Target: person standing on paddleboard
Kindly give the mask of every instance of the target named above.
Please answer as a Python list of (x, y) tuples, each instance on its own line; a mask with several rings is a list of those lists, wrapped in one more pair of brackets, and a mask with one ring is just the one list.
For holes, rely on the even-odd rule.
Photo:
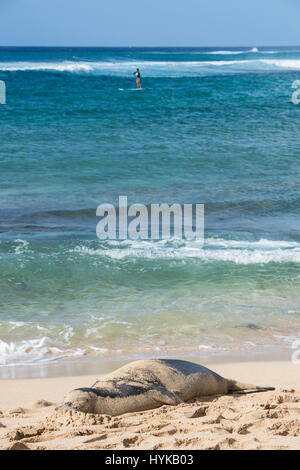
[(132, 74), (136, 75), (136, 82), (139, 89), (142, 89), (141, 80), (141, 76), (139, 68), (137, 68), (135, 72)]

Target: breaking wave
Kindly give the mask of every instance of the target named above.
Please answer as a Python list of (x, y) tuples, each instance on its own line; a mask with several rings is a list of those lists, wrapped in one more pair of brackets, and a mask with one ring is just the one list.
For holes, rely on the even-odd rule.
[[(205, 52), (205, 54), (214, 55), (238, 55), (250, 53), (259, 53), (260, 51), (256, 47), (249, 50), (223, 50), (215, 51)], [(262, 51), (260, 52), (264, 53), (267, 51)], [(278, 51), (274, 51), (275, 54)]]
[(300, 244), (296, 242), (263, 240), (254, 242), (208, 238), (203, 247), (200, 242), (188, 242), (175, 240), (171, 241), (139, 241), (107, 242), (107, 246), (99, 248), (90, 247), (85, 245), (80, 245), (69, 251), (80, 255), (99, 256), (108, 257), (113, 259), (136, 258), (171, 259), (194, 259), (206, 262), (230, 262), (243, 265), (254, 264), (283, 263), (300, 263)]
[(217, 69), (222, 72), (227, 71), (233, 72), (250, 71), (263, 71), (277, 69), (296, 70), (300, 70), (300, 60), (294, 59), (262, 59), (252, 60), (226, 60), (204, 61), (150, 61), (96, 62), (74, 61), (50, 62), (0, 62), (0, 71), (5, 72), (49, 72), (72, 73), (83, 73), (87, 74), (125, 76), (135, 68), (140, 67), (145, 77), (167, 76), (177, 76), (194, 75), (206, 73), (215, 73)]

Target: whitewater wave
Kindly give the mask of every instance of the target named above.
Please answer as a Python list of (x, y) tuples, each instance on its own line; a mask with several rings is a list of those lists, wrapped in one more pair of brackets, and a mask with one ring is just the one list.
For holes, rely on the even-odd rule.
[(257, 48), (253, 48), (250, 50), (222, 50), (216, 51), (204, 52), (201, 54), (216, 55), (239, 55), (255, 53), (257, 54), (266, 55), (294, 53), (300, 53), (299, 49), (289, 50), (283, 50), (285, 49), (279, 50), (260, 50)]
[(13, 365), (21, 363), (27, 363), (44, 361), (46, 356), (53, 355), (56, 357), (63, 357), (63, 352), (60, 348), (56, 347), (50, 339), (46, 337), (27, 340), (22, 340), (18, 342), (12, 342), (8, 343), (4, 341), (0, 340), (0, 366), (9, 365)]
[[(250, 50), (222, 50), (216, 51), (204, 52), (204, 54), (213, 55), (238, 55), (252, 53), (258, 53), (260, 52), (258, 49), (259, 48), (253, 48)], [(261, 51), (262, 54), (264, 51)], [(275, 50), (274, 52), (276, 53)]]
[(261, 62), (269, 66), (271, 66), (281, 68), (297, 70), (300, 69), (300, 60), (295, 60), (283, 59), (279, 60), (273, 59), (262, 59)]
[(4, 62), (0, 63), (0, 70), (8, 72), (25, 71), (47, 71), (70, 72), (78, 72), (82, 71), (89, 72), (93, 71), (93, 67), (88, 63), (82, 62), (65, 61), (61, 62), (8, 62)]
[(166, 76), (184, 76), (186, 75), (216, 72), (215, 70), (236, 72), (252, 70), (259, 71), (277, 69), (292, 69), (296, 70), (300, 69), (300, 60), (294, 59), (258, 59), (252, 60), (225, 60), (203, 61), (148, 61), (100, 62), (71, 61), (55, 62), (0, 62), (0, 71), (5, 72), (32, 72), (36, 71), (45, 72), (78, 73), (123, 76), (127, 76), (137, 67), (141, 68), (145, 77)]
[[(117, 260), (127, 259), (133, 261), (138, 258), (145, 259), (172, 259), (177, 260), (194, 259), (203, 262), (229, 262), (246, 265), (251, 264), (288, 263), (300, 263), (300, 243), (293, 241), (275, 240), (261, 239), (256, 241), (240, 240), (231, 240), (220, 238), (206, 238), (204, 245), (201, 241), (171, 240), (127, 240), (123, 241), (113, 240), (109, 240), (96, 243), (94, 242), (85, 242), (70, 249), (63, 250), (67, 254), (72, 253), (81, 256), (87, 256), (109, 258)], [(16, 240), (17, 245), (12, 252), (17, 256), (28, 256), (34, 254), (33, 247), (28, 248), (28, 242), (21, 240)]]
[(87, 355), (87, 353), (100, 355), (104, 354), (108, 351), (106, 348), (102, 348), (91, 346), (79, 348), (69, 348), (67, 344), (62, 345), (59, 347), (54, 340), (46, 336), (40, 338), (26, 339), (15, 342), (6, 342), (0, 339), (0, 366), (11, 366), (31, 364), (44, 364), (62, 359), (67, 357), (70, 358), (82, 357)]
[(84, 245), (80, 245), (69, 251), (80, 255), (99, 256), (115, 259), (135, 258), (162, 259), (172, 259), (176, 260), (193, 259), (199, 260), (205, 262), (230, 262), (242, 265), (257, 264), (280, 263), (300, 263), (300, 244), (295, 242), (281, 241), (274, 241), (262, 239), (258, 241), (253, 242), (219, 239), (210, 238), (206, 240), (204, 246), (199, 242), (186, 242), (181, 240), (165, 241), (130, 241), (107, 243), (107, 246), (99, 248), (94, 248)]
[(25, 240), (19, 239), (18, 239), (14, 241), (17, 245), (15, 248), (15, 254), (23, 254), (31, 252), (32, 254), (32, 251), (28, 249), (29, 245), (29, 242)]

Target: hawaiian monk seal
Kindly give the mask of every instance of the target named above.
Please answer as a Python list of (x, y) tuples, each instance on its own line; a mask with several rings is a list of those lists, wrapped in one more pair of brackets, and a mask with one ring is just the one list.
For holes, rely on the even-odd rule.
[(185, 402), (197, 397), (226, 394), (230, 392), (253, 391), (253, 392), (275, 390), (271, 388), (262, 388), (225, 379), (214, 372), (198, 364), (180, 360), (157, 359), (159, 360), (141, 360), (130, 363), (119, 369), (102, 377), (90, 388), (82, 388), (74, 390), (65, 397), (61, 409), (71, 409), (85, 413), (102, 414), (117, 416), (125, 413), (142, 411), (159, 407), (165, 404), (174, 405)]

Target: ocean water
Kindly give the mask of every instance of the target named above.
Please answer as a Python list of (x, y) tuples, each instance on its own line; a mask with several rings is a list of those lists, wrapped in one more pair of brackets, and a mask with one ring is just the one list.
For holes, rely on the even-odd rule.
[[(8, 103), (0, 107), (0, 366), (42, 363), (83, 356), (125, 358), (176, 355), (183, 358), (191, 354), (226, 354), (231, 351), (272, 351), (290, 347), (300, 336), (300, 107), (291, 103), (293, 81), (300, 80), (300, 48), (266, 48), (186, 49), (80, 49), (0, 48), (0, 79), (6, 82)], [(103, 202), (117, 204), (119, 195), (127, 195), (129, 203), (205, 203), (205, 244), (175, 240), (167, 241), (99, 241), (96, 236), (96, 207)], [(133, 73), (137, 66), (141, 69), (143, 90), (136, 91)]]

